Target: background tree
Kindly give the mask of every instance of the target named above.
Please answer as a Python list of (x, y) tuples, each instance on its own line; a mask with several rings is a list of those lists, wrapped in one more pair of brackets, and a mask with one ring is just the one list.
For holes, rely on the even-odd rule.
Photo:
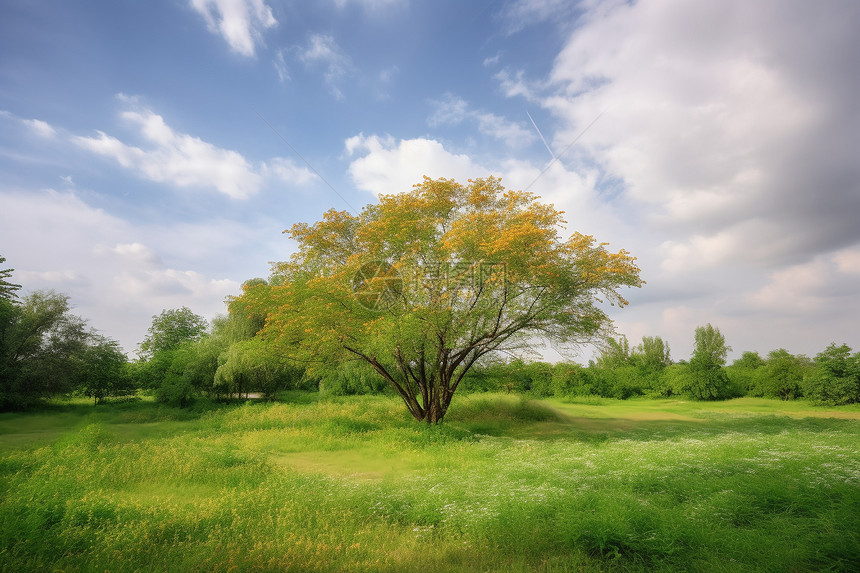
[[(15, 269), (0, 269), (0, 300), (5, 300), (10, 301), (18, 298), (16, 292), (22, 288), (21, 285), (11, 283), (7, 281), (11, 276)], [(5, 257), (0, 256), (0, 266), (7, 260)]]
[(146, 337), (140, 344), (138, 353), (142, 360), (133, 368), (137, 386), (154, 393), (158, 401), (181, 407), (191, 406), (199, 390), (195, 385), (201, 385), (208, 389), (212, 388), (212, 377), (205, 381), (207, 364), (211, 367), (210, 376), (214, 374), (214, 364), (204, 356), (199, 355), (195, 346), (206, 334), (207, 321), (186, 307), (178, 309), (163, 310), (159, 315), (154, 316)]
[(636, 367), (639, 379), (639, 385), (641, 392), (648, 391), (655, 394), (661, 394), (663, 389), (661, 378), (663, 371), (672, 364), (669, 344), (658, 336), (651, 337), (643, 335), (642, 342), (631, 351), (631, 362)]
[(588, 370), (592, 391), (601, 396), (624, 399), (650, 391), (654, 393), (661, 393), (660, 375), (664, 368), (671, 363), (669, 356), (669, 346), (659, 337), (644, 337), (641, 344), (632, 349), (625, 335), (618, 339), (610, 338), (596, 361)]
[(595, 364), (601, 368), (606, 368), (610, 369), (619, 367), (632, 365), (630, 346), (627, 337), (623, 335), (617, 339), (611, 337), (607, 339), (601, 350), (601, 354)]
[(235, 343), (223, 355), (223, 361), (215, 374), (215, 385), (220, 394), (245, 395), (251, 392), (261, 392), (266, 399), (273, 399), (278, 391), (297, 387), (302, 377), (302, 371), (291, 363), (266, 340), (256, 338)]
[(180, 348), (188, 355), (184, 363), (184, 369), (182, 374), (184, 381), (192, 387), (196, 392), (206, 394), (215, 394), (214, 382), (215, 374), (220, 364), (221, 357), (229, 345), (229, 341), (222, 336), (220, 332), (214, 330), (208, 333), (198, 341), (187, 343)]
[(13, 358), (15, 353), (16, 327), (20, 317), (20, 308), (7, 299), (0, 298), (0, 406), (3, 401), (2, 396), (9, 391), (15, 372), (17, 363)]
[(719, 329), (709, 324), (695, 328), (695, 348), (689, 364), (689, 384), (686, 390), (693, 398), (703, 400), (725, 399), (731, 396), (730, 383), (724, 368), (730, 347), (726, 345), (725, 339)]
[[(15, 269), (0, 269), (0, 406), (4, 403), (3, 395), (7, 395), (10, 389), (12, 379), (15, 375), (14, 371), (15, 363), (12, 356), (15, 333), (14, 328), (20, 316), (19, 309), (14, 303), (19, 296), (15, 292), (21, 289), (21, 285), (15, 284), (8, 281)], [(5, 257), (0, 256), (0, 266), (7, 261)]]
[(632, 355), (636, 357), (635, 361), (643, 365), (645, 372), (649, 373), (654, 372), (659, 372), (672, 363), (670, 355), (670, 348), (668, 343), (658, 336), (651, 337), (647, 336), (643, 336), (641, 344), (634, 348)]
[[(325, 378), (318, 381), (319, 392), (323, 395), (334, 395), (338, 396), (353, 395), (380, 394), (393, 391), (390, 385), (377, 374), (369, 364), (362, 360), (355, 360), (343, 363), (336, 371), (327, 373)], [(312, 384), (312, 380), (306, 379), (303, 384)]]
[(80, 388), (84, 395), (93, 398), (95, 404), (99, 404), (109, 397), (129, 395), (134, 393), (134, 388), (128, 368), (128, 360), (117, 341), (101, 336), (95, 335), (80, 357)]
[(610, 321), (599, 300), (622, 306), (628, 304), (619, 291), (622, 286), (640, 286), (639, 270), (626, 250), (612, 253), (591, 237), (575, 233), (565, 241), (558, 236), (563, 214), (528, 193), (505, 190), (496, 178), (478, 179), (463, 186), (451, 180), (426, 180), (408, 193), (380, 196), (378, 204), (366, 206), (358, 216), (331, 210), (314, 225), (297, 224), (288, 232), (300, 247), (290, 262), (278, 264), (267, 293), (271, 305), (262, 335), (319, 373), (351, 359), (362, 359), (395, 389), (416, 421), (441, 422), (465, 373), (483, 356), (496, 352), (523, 353), (539, 336), (565, 344), (605, 337)]
[(683, 360), (679, 362), (668, 366), (661, 372), (657, 386), (653, 389), (655, 394), (659, 396), (666, 397), (677, 395), (690, 394), (690, 390), (693, 381), (690, 364)]
[(837, 405), (860, 402), (860, 353), (852, 355), (851, 349), (847, 344), (837, 345), (833, 342), (822, 352), (817, 355), (814, 360), (814, 369), (805, 381), (805, 395), (815, 402), (828, 405)]
[(553, 384), (554, 394), (560, 397), (577, 396), (594, 394), (590, 384), (589, 369), (575, 363), (570, 363), (560, 362), (555, 364), (553, 371)]
[(262, 278), (256, 278), (245, 281), (242, 286), (243, 295), (239, 297), (229, 297), (228, 302), (228, 315), (223, 324), (224, 331), (232, 342), (249, 339), (253, 337), (263, 329), (272, 301), (272, 285)]
[(185, 306), (179, 309), (164, 310), (158, 315), (153, 317), (153, 321), (144, 340), (140, 345), (139, 355), (143, 358), (150, 358), (155, 354), (162, 351), (169, 351), (178, 349), (183, 343), (198, 340), (205, 334), (207, 327), (207, 321), (201, 316), (197, 315)]
[(91, 336), (84, 320), (70, 313), (67, 296), (50, 291), (37, 291), (23, 298), (19, 304), (13, 304), (8, 301), (0, 301), (0, 380), (0, 407), (6, 408), (23, 406), (48, 397), (71, 392), (77, 385), (80, 363), (80, 357), (87, 347)]
[(67, 392), (73, 390), (77, 375), (76, 364), (72, 359), (85, 349), (88, 333), (83, 320), (69, 313), (68, 297), (51, 291), (37, 291), (23, 298), (10, 338), (10, 354), (12, 375), (10, 392), (24, 403)]
[(806, 356), (794, 356), (784, 349), (778, 349), (770, 352), (764, 364), (755, 371), (751, 393), (754, 395), (777, 398), (784, 400), (795, 399), (803, 395), (802, 384), (805, 375), (811, 368), (811, 363)]
[(744, 351), (740, 358), (736, 359), (730, 366), (726, 367), (726, 373), (729, 379), (731, 386), (736, 390), (738, 394), (744, 395), (748, 393), (756, 394), (757, 370), (763, 366), (765, 362), (757, 352), (749, 351)]

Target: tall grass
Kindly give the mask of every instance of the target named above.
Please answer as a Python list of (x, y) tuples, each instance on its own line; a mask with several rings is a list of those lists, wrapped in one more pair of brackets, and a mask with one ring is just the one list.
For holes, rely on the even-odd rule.
[(100, 407), (71, 406), (40, 414), (0, 415), (0, 570), (131, 571), (623, 571), (854, 571), (860, 566), (860, 411), (840, 409), (841, 419), (806, 405), (787, 416), (779, 402), (764, 400), (713, 405), (675, 402), (534, 403), (513, 396), (475, 395), (455, 402), (445, 424), (433, 428), (414, 423), (397, 400), (381, 397), (350, 397), (307, 403), (249, 404), (185, 412), (145, 403)]

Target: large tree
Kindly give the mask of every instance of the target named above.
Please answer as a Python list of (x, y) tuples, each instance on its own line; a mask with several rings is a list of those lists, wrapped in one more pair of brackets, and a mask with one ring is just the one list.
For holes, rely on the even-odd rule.
[(352, 358), (366, 362), (395, 389), (417, 421), (441, 422), (464, 375), (480, 358), (492, 352), (522, 352), (541, 338), (569, 344), (606, 336), (611, 321), (600, 302), (626, 306), (620, 287), (642, 285), (634, 258), (624, 250), (612, 253), (590, 236), (575, 233), (565, 240), (559, 236), (563, 214), (528, 192), (506, 191), (497, 178), (479, 179), (461, 185), (452, 180), (427, 178), (410, 192), (380, 196), (378, 204), (367, 205), (359, 215), (331, 210), (316, 224), (296, 224), (287, 233), (298, 242), (298, 250), (289, 262), (277, 264), (270, 285), (250, 285), (239, 301), (250, 315), (260, 314), (260, 304), (267, 305), (268, 318), (261, 335), (272, 339), (313, 371), (324, 371)]

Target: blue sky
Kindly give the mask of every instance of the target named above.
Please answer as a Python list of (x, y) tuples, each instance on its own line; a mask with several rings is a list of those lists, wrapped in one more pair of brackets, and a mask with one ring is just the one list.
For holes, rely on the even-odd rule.
[(857, 105), (860, 4), (853, 1), (641, 0), (637, 2), (536, 0), (459, 1), (373, 0), (191, 0), (86, 2), (8, 0), (0, 4), (0, 253), (28, 291), (49, 287), (69, 295), (76, 312), (131, 352), (143, 338), (154, 314), (184, 305), (209, 318), (224, 311), (224, 297), (238, 293), (244, 279), (268, 275), (269, 261), (286, 260), (294, 247), (281, 231), (300, 221), (314, 222), (329, 208), (359, 209), (380, 194), (406, 191), (424, 175), (459, 179), (497, 175), (507, 187), (532, 190), (567, 213), (568, 231), (583, 231), (639, 257), (647, 287), (628, 293), (632, 305), (613, 314), (618, 330), (636, 344), (644, 334), (667, 338), (677, 359), (689, 356), (695, 326), (710, 323), (720, 327), (735, 351), (785, 349), (813, 355), (835, 340), (860, 350), (860, 113)]

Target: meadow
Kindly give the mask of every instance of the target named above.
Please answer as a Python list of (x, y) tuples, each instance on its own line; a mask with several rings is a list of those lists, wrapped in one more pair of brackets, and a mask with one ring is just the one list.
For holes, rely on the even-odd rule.
[(38, 412), (0, 414), (0, 571), (608, 571), (860, 571), (860, 405), (824, 408), (804, 402), (746, 398), (717, 402), (591, 399), (530, 401), (516, 395), (482, 394), (456, 397), (445, 423), (435, 427), (415, 423), (398, 400), (383, 396), (318, 399), (318, 394), (293, 392), (274, 403), (201, 404), (189, 411), (141, 400), (95, 406), (81, 402), (58, 403)]

